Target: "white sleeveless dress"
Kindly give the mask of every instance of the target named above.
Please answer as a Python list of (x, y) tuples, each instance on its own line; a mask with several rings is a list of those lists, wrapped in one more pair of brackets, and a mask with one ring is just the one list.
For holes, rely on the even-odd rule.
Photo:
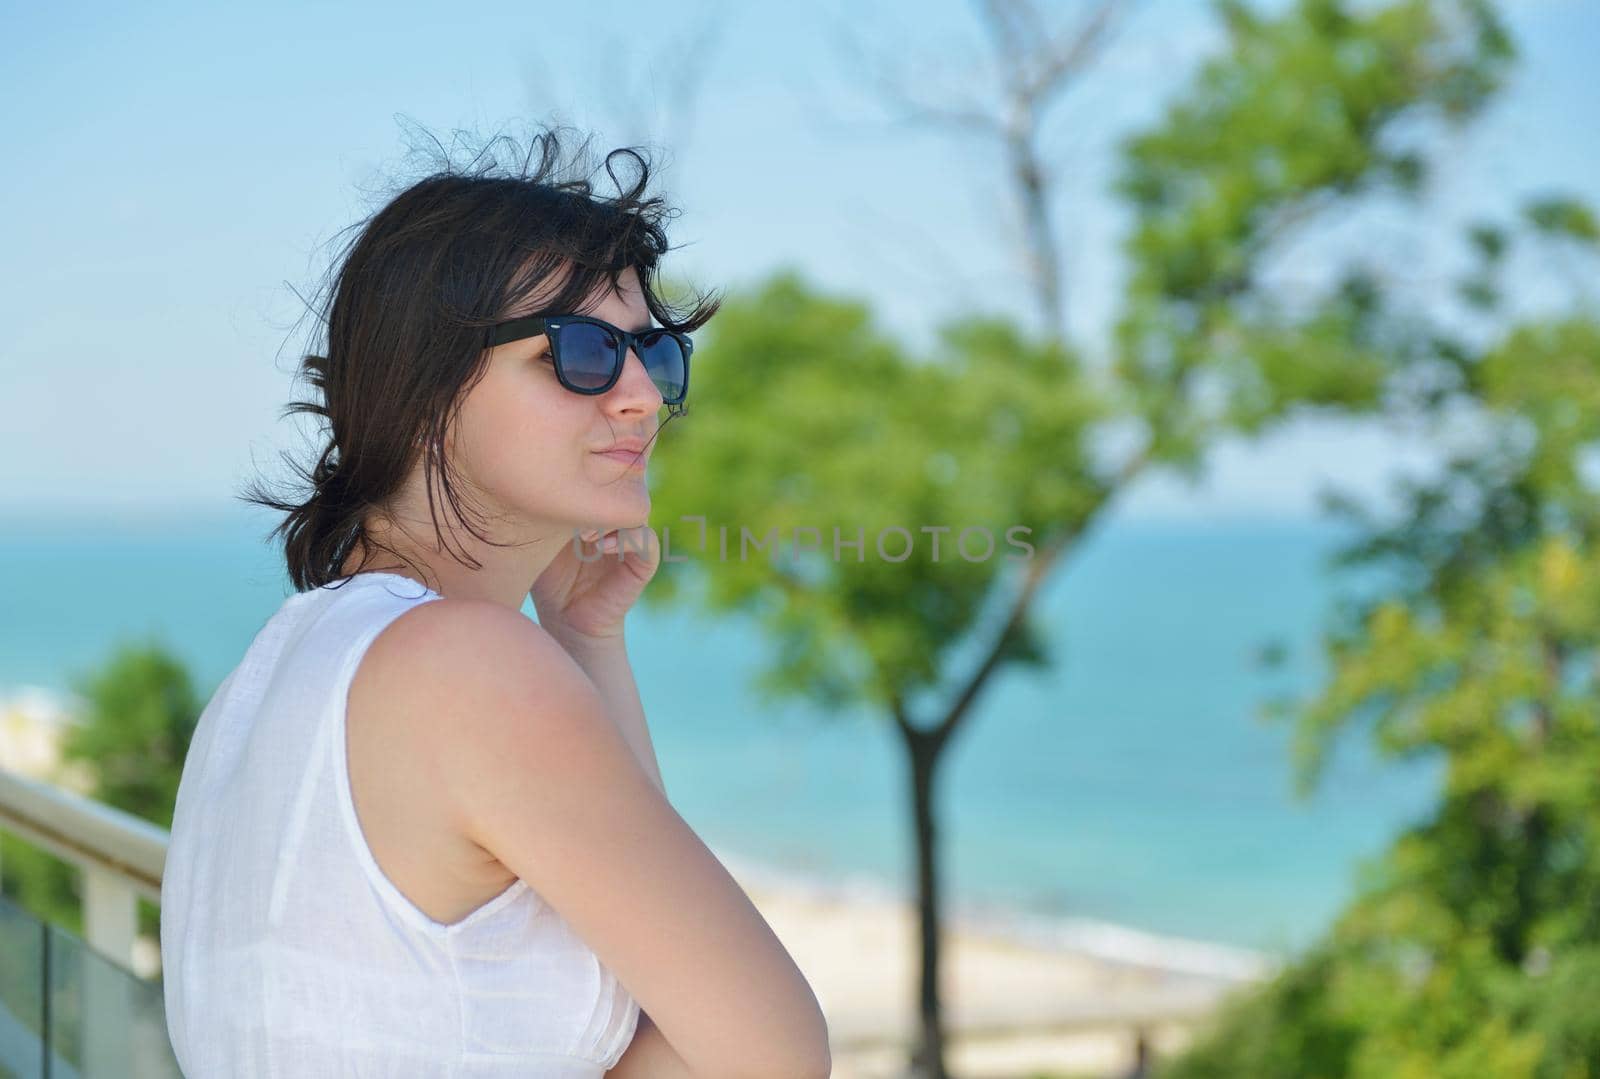
[(184, 762), (162, 884), (160, 945), (166, 1024), (186, 1079), (439, 1077), (445, 1079), (596, 1079), (617, 1062), (635, 1034), (640, 1009), (634, 999), (558, 913), (521, 879), (455, 924), (437, 923), (408, 900), (380, 869), (362, 835), (351, 796), (344, 735), (347, 694), (358, 663), (377, 634), (401, 613), (440, 595), (396, 573), (368, 572), (286, 598), (206, 705)]

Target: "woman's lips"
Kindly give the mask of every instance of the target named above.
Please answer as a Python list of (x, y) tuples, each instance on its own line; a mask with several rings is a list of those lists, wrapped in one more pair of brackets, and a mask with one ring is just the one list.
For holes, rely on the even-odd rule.
[(624, 450), (603, 451), (599, 455), (639, 468), (643, 468), (648, 458), (641, 453)]

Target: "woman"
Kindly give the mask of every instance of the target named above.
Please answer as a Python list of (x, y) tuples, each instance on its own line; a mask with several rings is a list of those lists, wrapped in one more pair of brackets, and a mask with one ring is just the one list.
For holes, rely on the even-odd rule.
[[(658, 567), (645, 468), (663, 408), (680, 415), (686, 401), (691, 334), (721, 303), (701, 301), (684, 319), (652, 291), (658, 258), (667, 251), (662, 200), (644, 197), (649, 169), (635, 152), (638, 182), (614, 200), (593, 196), (586, 180), (557, 180), (558, 136), (544, 132), (537, 170), (445, 170), (407, 188), (364, 224), (332, 275), (325, 354), (304, 360), (322, 401), (291, 406), (324, 417), (329, 436), (302, 502), (253, 493), (248, 500), (280, 509), (292, 594), (266, 623), (204, 710), (184, 764), (163, 884), (161, 940), (167, 1021), (179, 1062), (188, 1077), (354, 1077), (826, 1076), (830, 1068), (825, 1021), (805, 978), (741, 889), (667, 801), (624, 645), (624, 617)], [(539, 622), (520, 613), (530, 593)]]

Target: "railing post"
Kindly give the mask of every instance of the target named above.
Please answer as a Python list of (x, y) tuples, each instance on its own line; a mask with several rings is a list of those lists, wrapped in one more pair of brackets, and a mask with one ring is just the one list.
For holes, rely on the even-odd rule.
[(89, 1075), (113, 1075), (126, 1068), (130, 1047), (126, 1040), (131, 1028), (131, 1013), (126, 973), (132, 966), (132, 950), (137, 928), (137, 894), (124, 878), (92, 864), (83, 866), (85, 932), (89, 947), (114, 961), (115, 967), (86, 951), (82, 956), (80, 978), (86, 1015), (95, 1019), (83, 1029), (84, 1072)]
[(84, 893), (83, 915), (86, 939), (90, 945), (125, 969), (133, 970), (133, 945), (137, 930), (137, 894), (125, 878), (92, 864), (82, 866)]
[(54, 1052), (52, 1022), (52, 1007), (53, 987), (51, 937), (49, 924), (41, 920), (39, 924), (41, 939), (41, 1061), (43, 1079), (51, 1079)]

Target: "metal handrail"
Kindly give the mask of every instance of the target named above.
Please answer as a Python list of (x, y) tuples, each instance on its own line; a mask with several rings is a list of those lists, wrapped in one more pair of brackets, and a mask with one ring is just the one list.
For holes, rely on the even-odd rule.
[(80, 864), (91, 864), (128, 879), (148, 898), (159, 903), (169, 832), (137, 815), (79, 795), (66, 789), (0, 768), (0, 826), (13, 830), (67, 860)]
[(126, 811), (96, 801), (65, 789), (0, 768), (0, 830), (11, 831), (83, 870), (85, 938), (92, 947), (135, 974), (133, 946), (137, 931), (137, 901), (140, 895), (158, 904), (169, 838), (168, 830)]

